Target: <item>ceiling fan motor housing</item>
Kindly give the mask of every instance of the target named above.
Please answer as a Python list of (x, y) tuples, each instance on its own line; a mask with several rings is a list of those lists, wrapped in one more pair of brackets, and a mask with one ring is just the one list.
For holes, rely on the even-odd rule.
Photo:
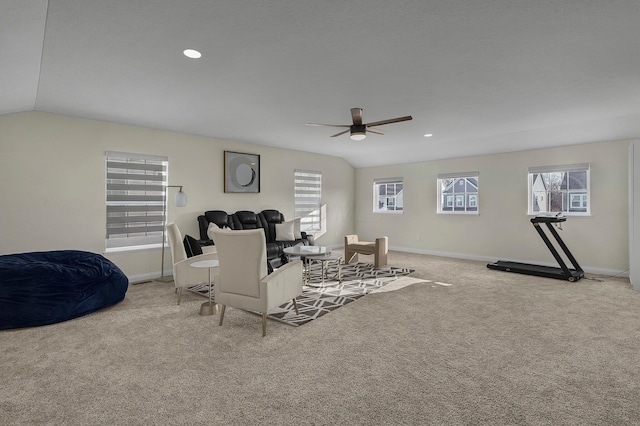
[(366, 126), (364, 125), (357, 125), (355, 124), (350, 126), (350, 130), (351, 138), (355, 140), (360, 140), (365, 138), (366, 136)]

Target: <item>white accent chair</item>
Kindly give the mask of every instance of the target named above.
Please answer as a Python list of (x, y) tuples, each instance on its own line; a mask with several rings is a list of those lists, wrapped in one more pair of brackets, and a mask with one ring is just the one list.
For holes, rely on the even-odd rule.
[[(182, 240), (182, 236), (179, 229), (174, 222), (166, 224), (166, 228), (171, 251), (173, 268), (173, 277), (177, 295), (177, 304), (180, 305), (182, 290), (183, 288), (201, 284), (209, 284), (209, 271), (206, 269), (190, 267), (191, 263), (203, 260), (214, 260), (218, 259), (217, 253), (214, 251), (191, 257), (187, 257)], [(217, 275), (218, 268), (212, 268), (212, 281)]]
[(250, 230), (234, 230), (212, 229), (212, 234), (219, 258), (219, 278), (216, 282), (215, 293), (215, 300), (221, 307), (219, 324), (222, 325), (226, 306), (262, 313), (262, 336), (266, 335), (267, 312), (272, 309), (292, 299), (296, 315), (298, 310), (295, 298), (302, 294), (303, 279), (302, 262), (297, 260), (285, 264), (270, 274), (267, 273), (267, 265), (266, 242), (264, 230), (260, 229)]

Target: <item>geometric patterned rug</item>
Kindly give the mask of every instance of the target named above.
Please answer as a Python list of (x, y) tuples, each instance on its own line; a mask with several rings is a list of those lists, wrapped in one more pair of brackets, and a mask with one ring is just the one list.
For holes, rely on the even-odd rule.
[[(296, 298), (299, 314), (296, 315), (292, 300), (269, 311), (267, 317), (294, 326), (300, 326), (322, 316), (382, 287), (400, 277), (408, 275), (414, 270), (387, 266), (376, 269), (373, 264), (361, 263), (352, 264), (343, 264), (341, 270), (342, 283), (335, 280), (336, 270), (328, 270), (329, 280), (325, 280), (325, 286), (321, 288), (304, 285), (302, 295)], [(320, 285), (320, 264), (316, 269), (312, 267), (311, 272), (310, 285)], [(188, 288), (189, 290), (208, 298), (208, 285), (201, 285)]]

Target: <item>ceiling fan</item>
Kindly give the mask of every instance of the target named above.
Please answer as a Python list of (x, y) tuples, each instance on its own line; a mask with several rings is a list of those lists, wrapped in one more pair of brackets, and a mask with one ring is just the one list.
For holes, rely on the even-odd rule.
[(405, 121), (412, 120), (412, 116), (407, 116), (367, 123), (362, 123), (362, 108), (351, 108), (351, 113), (353, 124), (340, 125), (311, 123), (305, 123), (309, 126), (318, 126), (341, 127), (348, 128), (348, 129), (330, 136), (333, 137), (337, 137), (350, 131), (350, 138), (357, 141), (365, 139), (367, 131), (378, 134), (384, 135), (386, 132), (380, 129), (374, 128), (374, 126), (378, 126), (388, 124)]

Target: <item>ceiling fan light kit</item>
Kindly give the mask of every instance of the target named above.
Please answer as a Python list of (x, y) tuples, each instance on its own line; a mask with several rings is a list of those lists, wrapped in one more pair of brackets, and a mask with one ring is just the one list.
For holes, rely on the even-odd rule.
[(350, 138), (353, 140), (358, 141), (362, 140), (366, 138), (366, 127), (363, 125), (352, 125), (350, 128)]
[(343, 124), (339, 125), (331, 124), (307, 123), (305, 124), (309, 126), (323, 126), (347, 128), (348, 129), (330, 136), (332, 137), (336, 137), (349, 132), (351, 140), (359, 141), (365, 139), (367, 131), (378, 134), (383, 135), (387, 132), (372, 127), (388, 124), (405, 121), (412, 120), (412, 116), (407, 116), (367, 123), (362, 122), (362, 108), (351, 108), (352, 120), (353, 124)]

